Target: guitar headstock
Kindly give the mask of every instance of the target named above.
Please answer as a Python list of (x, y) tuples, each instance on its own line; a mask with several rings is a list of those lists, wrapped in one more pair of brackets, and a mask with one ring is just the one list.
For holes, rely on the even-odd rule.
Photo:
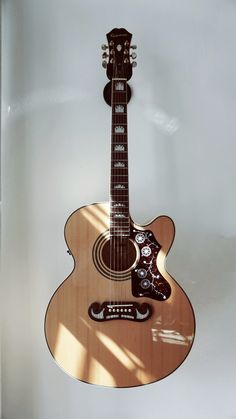
[(107, 34), (108, 45), (102, 44), (102, 50), (104, 51), (102, 56), (103, 60), (102, 64), (105, 69), (106, 67), (106, 72), (109, 79), (116, 78), (126, 78), (128, 81), (132, 75), (132, 67), (136, 67), (137, 64), (136, 61), (131, 62), (130, 58), (135, 59), (137, 55), (135, 54), (137, 53), (130, 51), (137, 48), (136, 45), (130, 45), (131, 43), (132, 34), (123, 28), (119, 29), (116, 28)]

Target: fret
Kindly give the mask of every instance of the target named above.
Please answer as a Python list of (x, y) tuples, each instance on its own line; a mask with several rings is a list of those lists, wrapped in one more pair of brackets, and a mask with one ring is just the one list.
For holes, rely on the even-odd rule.
[[(124, 178), (126, 177), (128, 181), (128, 168), (125, 173), (124, 169), (126, 169), (124, 168), (117, 170), (117, 168), (112, 168), (111, 176), (116, 178), (114, 179), (116, 182), (118, 177)], [(121, 169), (121, 173), (120, 171)]]
[(126, 232), (130, 231), (130, 230), (128, 226), (124, 226), (120, 225), (118, 226), (114, 226), (111, 222), (110, 224), (110, 228), (113, 232), (117, 231)]
[(128, 231), (130, 230), (130, 226), (129, 222), (126, 226), (124, 225), (117, 225), (119, 224), (115, 225), (112, 225), (111, 221), (110, 223), (111, 227), (113, 230), (117, 230)]
[(112, 125), (113, 126), (114, 125), (121, 124), (126, 126), (129, 125), (125, 122), (119, 122), (121, 123), (117, 122), (112, 122), (111, 126)]
[(127, 146), (127, 133), (120, 133), (112, 131), (113, 138), (113, 142), (115, 141), (124, 142)]
[(130, 235), (130, 230), (125, 231), (121, 230), (115, 230), (113, 231), (111, 227), (110, 234), (113, 237), (117, 236), (115, 237), (125, 237), (125, 236), (129, 237)]
[(130, 231), (128, 230), (130, 230), (130, 226), (129, 220), (128, 219), (128, 224), (126, 220), (126, 225), (116, 224), (117, 225), (112, 224), (111, 220), (110, 222), (110, 225), (114, 232), (114, 230)]
[(124, 166), (125, 167), (112, 167), (111, 170), (111, 175), (114, 176), (118, 176), (125, 177), (125, 175), (128, 179), (128, 168)]
[[(126, 205), (122, 206), (118, 206), (112, 205), (111, 207), (112, 211), (115, 210), (113, 211), (121, 210), (125, 209), (125, 210), (129, 207)], [(118, 202), (117, 204), (121, 204), (125, 202), (120, 203), (122, 202)]]
[(113, 132), (115, 138), (117, 134), (119, 136), (120, 135), (124, 135), (125, 136), (127, 134), (126, 131), (118, 131), (118, 129), (114, 129)]
[(115, 232), (111, 231), (110, 236), (111, 237), (129, 237), (130, 235), (130, 230), (126, 232), (121, 231), (119, 232), (113, 231)]
[[(114, 146), (116, 145), (120, 145), (118, 144), (125, 146), (127, 150), (127, 142), (125, 138), (120, 136), (117, 136), (117, 134), (115, 135), (114, 136), (113, 142)], [(113, 152), (115, 151), (114, 149)], [(116, 151), (118, 151), (117, 149)]]
[(122, 220), (119, 220), (119, 223), (118, 221), (114, 221), (110, 220), (110, 225), (113, 229), (117, 229), (128, 230), (129, 228), (129, 217), (125, 217), (127, 218), (122, 222)]
[(115, 121), (116, 117), (119, 121), (119, 117), (121, 119), (123, 119), (127, 120), (127, 114), (126, 112), (120, 113), (112, 111), (112, 116)]
[(119, 124), (126, 125), (127, 127), (126, 118), (124, 115), (114, 115), (113, 120), (112, 126), (113, 125)]
[[(113, 211), (111, 213), (111, 219), (116, 222), (117, 222), (116, 216), (115, 219), (112, 218), (114, 214), (124, 214), (128, 219), (129, 217), (129, 215), (127, 211), (127, 207), (123, 208), (118, 207), (120, 208), (115, 207), (117, 208), (113, 208)], [(127, 221), (125, 220), (121, 219), (123, 220), (121, 221)]]
[[(130, 232), (127, 234), (119, 234), (119, 237), (129, 237), (130, 236)], [(110, 237), (117, 237), (117, 234), (111, 234), (110, 232)]]
[[(121, 198), (125, 195), (123, 195), (118, 194), (114, 196), (117, 198), (119, 198), (120, 201), (120, 197)], [(127, 191), (128, 190), (124, 191), (127, 192)]]
[(127, 112), (125, 112), (125, 108), (124, 107), (124, 111), (120, 112), (122, 111), (119, 112), (114, 109), (112, 109), (112, 115), (115, 119), (115, 117), (121, 117), (122, 119), (122, 117), (126, 118), (127, 116)]
[(111, 216), (118, 213), (125, 214), (123, 215), (129, 216), (129, 214), (127, 210), (129, 208), (126, 206), (124, 207), (112, 207), (111, 210)]
[(123, 194), (127, 193), (128, 189), (129, 188), (122, 188), (116, 189), (111, 187), (111, 190), (114, 191), (114, 195), (116, 198), (121, 195), (122, 197), (123, 195)]
[(117, 233), (119, 232), (127, 234), (130, 233), (130, 228), (127, 227), (126, 229), (120, 228), (115, 228), (112, 226), (110, 226), (110, 229), (111, 233)]
[(118, 199), (120, 200), (116, 199), (112, 202), (122, 202), (120, 203), (124, 202), (128, 202), (126, 203), (128, 204), (129, 199), (128, 201), (128, 196), (123, 196), (120, 198), (127, 198), (127, 201), (124, 199)]
[(110, 225), (115, 228), (122, 228), (126, 229), (127, 228), (128, 230), (129, 226), (129, 218), (127, 215), (126, 219), (115, 219), (111, 218), (110, 221)]

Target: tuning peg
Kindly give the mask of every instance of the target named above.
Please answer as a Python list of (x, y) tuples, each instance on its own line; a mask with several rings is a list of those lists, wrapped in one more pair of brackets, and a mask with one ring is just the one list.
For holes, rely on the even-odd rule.
[(109, 47), (105, 44), (102, 44), (101, 47), (102, 50), (105, 50)]
[(137, 49), (137, 45), (131, 45), (130, 48), (135, 49)]
[(102, 63), (103, 68), (107, 68), (107, 61), (105, 60), (103, 60)]
[(137, 62), (135, 61), (132, 62), (132, 67), (137, 67)]
[(105, 52), (102, 54), (102, 58), (104, 59), (108, 57), (110, 55)]
[(135, 59), (137, 56), (137, 54), (133, 52), (130, 56), (133, 58), (131, 59)]

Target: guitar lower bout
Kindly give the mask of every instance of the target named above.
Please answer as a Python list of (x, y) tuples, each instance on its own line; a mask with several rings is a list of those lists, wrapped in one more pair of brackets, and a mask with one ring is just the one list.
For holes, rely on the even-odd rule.
[[(179, 367), (189, 353), (193, 342), (195, 330), (195, 321), (192, 306), (186, 294), (173, 278), (166, 272), (165, 259), (174, 239), (174, 222), (168, 216), (160, 216), (147, 225), (141, 226), (130, 221), (130, 238), (117, 241), (111, 241), (106, 250), (102, 250), (109, 237), (109, 219), (110, 209), (108, 203), (98, 203), (80, 208), (69, 217), (65, 227), (65, 236), (68, 247), (74, 259), (74, 269), (67, 279), (61, 284), (52, 297), (48, 306), (45, 319), (45, 331), (47, 343), (52, 355), (59, 366), (74, 378), (90, 383), (114, 387), (131, 387), (151, 383), (166, 377)], [(114, 246), (113, 261), (107, 256), (110, 246)], [(119, 263), (119, 256), (122, 254), (126, 261)]]

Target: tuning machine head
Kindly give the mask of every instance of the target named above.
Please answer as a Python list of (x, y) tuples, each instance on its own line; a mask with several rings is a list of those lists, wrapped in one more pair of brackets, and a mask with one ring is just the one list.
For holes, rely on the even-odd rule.
[(109, 56), (109, 54), (105, 51), (108, 49), (108, 45), (104, 44), (102, 44), (101, 47), (102, 50), (104, 51), (102, 55), (102, 59), (103, 59), (102, 63), (102, 67), (106, 69), (107, 67), (107, 60), (106, 60)]
[[(134, 61), (137, 57), (137, 54), (134, 52), (133, 51), (130, 55), (130, 56)], [(132, 62), (132, 66), (133, 68), (137, 67), (137, 62), (135, 61)], [(130, 48), (133, 49), (137, 49), (137, 45), (131, 45)]]

